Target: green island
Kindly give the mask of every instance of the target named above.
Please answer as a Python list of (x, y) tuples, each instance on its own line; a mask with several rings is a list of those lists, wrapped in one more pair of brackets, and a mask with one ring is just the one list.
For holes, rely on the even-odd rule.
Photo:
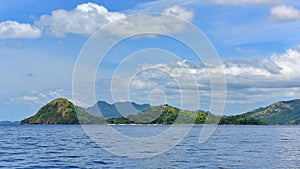
[(252, 117), (248, 116), (241, 115), (231, 116), (225, 116), (219, 117), (214, 115), (207, 112), (202, 112), (182, 110), (168, 105), (164, 105), (162, 106), (155, 106), (147, 110), (141, 112), (135, 115), (130, 115), (125, 118), (124, 117), (118, 118), (113, 118), (107, 119), (107, 124), (166, 124), (164, 125), (171, 124), (205, 124), (206, 120), (211, 116), (214, 118), (219, 118), (220, 120), (219, 124), (222, 125), (261, 125), (266, 123), (259, 121)]
[(252, 111), (245, 113), (244, 115), (252, 117), (261, 121), (263, 121), (269, 124), (276, 125), (299, 125), (300, 123), (300, 99), (295, 99), (297, 100), (284, 101), (280, 101), (270, 105), (266, 107), (262, 107)]
[(164, 125), (175, 124), (206, 124), (208, 119), (218, 119), (219, 125), (248, 125), (285, 124), (300, 124), (300, 100), (284, 101), (278, 102), (264, 108), (260, 108), (240, 115), (224, 116), (216, 116), (211, 113), (202, 111), (194, 111), (184, 110), (165, 104), (165, 105), (149, 107), (148, 109), (133, 114), (129, 113), (126, 117), (116, 117), (104, 118), (94, 113), (96, 112), (88, 112), (88, 110), (75, 105), (67, 99), (59, 98), (50, 102), (44, 106), (34, 115), (21, 121), (21, 124), (160, 124)]
[(81, 124), (101, 124), (105, 123), (105, 119), (101, 117), (93, 115), (87, 112), (83, 109), (79, 107), (74, 105), (73, 103), (66, 99), (62, 98), (59, 98), (52, 101), (41, 108), (35, 115), (25, 119), (21, 121), (21, 124)]

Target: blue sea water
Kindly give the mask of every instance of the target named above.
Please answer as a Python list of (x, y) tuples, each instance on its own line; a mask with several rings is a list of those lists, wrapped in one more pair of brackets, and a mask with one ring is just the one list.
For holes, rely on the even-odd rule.
[[(219, 126), (215, 132), (206, 142), (201, 144), (198, 141), (202, 126), (195, 126), (184, 140), (172, 149), (160, 155), (143, 159), (135, 159), (112, 154), (102, 149), (101, 146), (93, 142), (79, 125), (2, 125), (0, 128), (0, 168), (300, 168), (300, 126)], [(141, 131), (147, 135), (154, 135), (165, 130), (169, 126), (113, 126), (118, 130), (130, 136), (134, 136)]]

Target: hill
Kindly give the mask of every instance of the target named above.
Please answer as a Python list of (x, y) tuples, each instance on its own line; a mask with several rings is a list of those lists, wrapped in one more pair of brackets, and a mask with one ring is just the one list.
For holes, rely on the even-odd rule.
[[(107, 119), (107, 123), (112, 124), (205, 124), (205, 123), (209, 116), (214, 116), (206, 112), (191, 111), (183, 110), (167, 105), (163, 105), (161, 106), (155, 106), (147, 110), (141, 112), (135, 115), (130, 115), (125, 118), (124, 117), (120, 118), (113, 118)], [(238, 115), (236, 116), (228, 116), (220, 117), (220, 124), (227, 124), (246, 125), (250, 124), (254, 125), (265, 124), (251, 117), (247, 116)]]
[(269, 123), (263, 122), (250, 116), (242, 115), (235, 115), (233, 116), (223, 116), (220, 120), (219, 124), (222, 125), (265, 125)]
[(296, 99), (298, 100), (284, 101), (280, 101), (263, 108), (263, 107), (246, 113), (242, 115), (244, 115), (249, 116), (261, 121), (265, 122), (269, 124), (278, 124), (282, 125), (286, 124), (293, 125), (300, 124), (300, 99)]
[(103, 118), (92, 115), (88, 113), (81, 108), (77, 106), (76, 107), (73, 103), (66, 99), (62, 98), (58, 98), (50, 102), (44, 106), (33, 116), (25, 119), (21, 121), (21, 124), (80, 124), (78, 123), (87, 124), (102, 124), (106, 121)]
[[(178, 124), (190, 124), (195, 123), (196, 119), (199, 124), (204, 124), (205, 121), (207, 117), (207, 114), (202, 112), (194, 112), (183, 110), (167, 105), (163, 105), (161, 106), (154, 106), (147, 110), (145, 110), (137, 114), (129, 115), (125, 118), (112, 118), (107, 120), (108, 123), (113, 124), (121, 124), (123, 123), (128, 124), (132, 123), (141, 124), (174, 124), (175, 122)], [(177, 119), (177, 118), (180, 112), (181, 116)]]
[[(102, 124), (106, 123), (111, 124), (204, 124), (209, 116), (215, 118), (220, 119), (220, 124), (246, 125), (251, 124), (253, 125), (270, 123), (268, 121), (264, 121), (257, 118), (256, 114), (248, 113), (242, 115), (230, 116), (216, 116), (208, 112), (182, 110), (178, 108), (167, 105), (156, 106), (149, 108), (151, 106), (146, 104), (140, 105), (130, 102), (119, 102), (111, 105), (105, 102), (101, 101), (88, 110), (95, 110), (99, 113), (96, 106), (100, 105), (100, 107), (106, 116), (115, 116), (110, 118), (105, 119), (96, 115), (93, 115), (87, 112), (83, 109), (75, 105), (66, 99), (59, 98), (50, 102), (44, 106), (33, 116), (25, 119), (21, 121), (21, 124), (95, 124)], [(124, 117), (120, 117), (121, 115), (119, 111), (130, 113), (137, 113), (135, 114), (130, 114)], [(298, 104), (300, 101), (292, 102), (284, 102), (282, 103)], [(289, 120), (289, 124), (295, 123), (300, 121), (294, 120), (296, 121)], [(147, 109), (138, 113), (136, 108), (141, 109)], [(265, 109), (257, 109), (256, 113), (257, 113)], [(282, 106), (279, 108), (291, 108), (287, 106)]]
[[(114, 118), (125, 117), (131, 114), (136, 114), (142, 111), (149, 109), (152, 106), (148, 104), (138, 104), (134, 102), (117, 102), (113, 104), (110, 104), (104, 101), (98, 101), (95, 105), (86, 109), (86, 111), (94, 115), (100, 116), (106, 118)], [(100, 113), (101, 111), (101, 115)]]

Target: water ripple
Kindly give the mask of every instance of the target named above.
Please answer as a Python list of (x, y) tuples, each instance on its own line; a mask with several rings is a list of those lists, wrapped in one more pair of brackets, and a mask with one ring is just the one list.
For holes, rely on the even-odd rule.
[[(201, 126), (195, 126), (186, 138), (179, 144), (169, 151), (154, 157), (143, 159), (130, 159), (124, 156), (117, 156), (103, 150), (86, 135), (80, 126), (76, 125), (41, 125), (11, 126), (8, 125), (4, 126), (0, 126), (0, 168), (102, 168), (300, 168), (300, 126), (222, 126), (218, 127), (214, 135), (206, 142), (202, 144), (198, 143), (199, 134), (201, 130)], [(142, 133), (144, 133), (143, 137), (152, 136), (165, 130), (169, 127), (160, 126), (158, 127), (152, 126), (116, 126), (115, 128), (130, 136), (138, 137)], [(158, 153), (150, 149), (142, 153)]]

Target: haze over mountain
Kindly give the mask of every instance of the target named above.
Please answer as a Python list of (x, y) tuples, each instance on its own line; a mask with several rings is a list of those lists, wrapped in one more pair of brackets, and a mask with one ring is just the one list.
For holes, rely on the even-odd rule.
[(134, 102), (118, 102), (111, 104), (108, 103), (104, 101), (98, 101), (95, 105), (86, 109), (86, 111), (92, 114), (106, 118), (112, 118), (125, 117), (131, 114), (136, 114), (142, 111), (149, 109), (152, 106), (148, 104), (138, 104)]
[(0, 125), (19, 125), (20, 123), (20, 121), (0, 121)]

